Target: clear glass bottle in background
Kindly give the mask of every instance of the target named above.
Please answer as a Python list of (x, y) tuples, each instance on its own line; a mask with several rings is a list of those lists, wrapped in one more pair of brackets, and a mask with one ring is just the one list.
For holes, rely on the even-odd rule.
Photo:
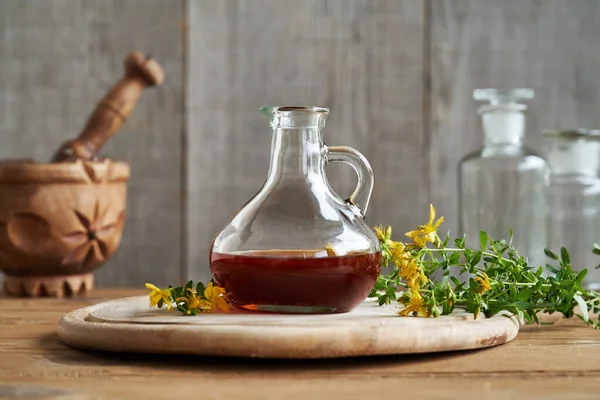
[(526, 125), (525, 105), (517, 101), (534, 98), (534, 91), (529, 89), (515, 89), (506, 91), (495, 89), (476, 89), (474, 93), (474, 100), (490, 102), (477, 110), (481, 117), (484, 134), (484, 144), (483, 148), (462, 158), (458, 167), (459, 205), (459, 231), (467, 235), (467, 244), (471, 247), (479, 248), (479, 231), (484, 230), (495, 240), (509, 240), (511, 228), (514, 234), (513, 244), (520, 255), (526, 258), (531, 265), (544, 265), (546, 261), (544, 250), (547, 241), (546, 216), (546, 191), (549, 180), (549, 166), (543, 158), (523, 145)]
[(600, 290), (600, 270), (594, 269), (600, 262), (600, 258), (592, 253), (593, 243), (600, 243), (600, 180), (599, 175), (600, 159), (600, 130), (577, 129), (557, 131), (547, 130), (543, 131), (545, 154), (551, 169), (551, 177), (548, 192), (548, 211), (549, 247), (557, 253), (563, 245), (569, 252), (572, 266), (576, 271), (586, 267), (589, 271), (583, 282), (584, 287), (593, 290)]

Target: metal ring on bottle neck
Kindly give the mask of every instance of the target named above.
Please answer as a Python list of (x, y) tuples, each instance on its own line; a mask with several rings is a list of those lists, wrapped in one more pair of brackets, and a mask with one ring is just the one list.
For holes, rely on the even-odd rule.
[(273, 129), (278, 128), (303, 128), (310, 127), (323, 128), (326, 122), (326, 118), (329, 113), (329, 108), (310, 106), (271, 106), (269, 107), (262, 107), (261, 110), (269, 115), (270, 114), (271, 119), (270, 124)]
[(272, 108), (274, 112), (282, 113), (287, 112), (302, 112), (317, 113), (321, 113), (328, 114), (329, 110), (328, 108), (312, 106), (277, 106)]

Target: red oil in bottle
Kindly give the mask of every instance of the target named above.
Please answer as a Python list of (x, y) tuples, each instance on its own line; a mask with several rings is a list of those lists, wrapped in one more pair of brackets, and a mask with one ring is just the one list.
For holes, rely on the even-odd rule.
[(337, 313), (348, 312), (357, 306), (366, 298), (373, 287), (380, 273), (381, 252), (340, 256), (308, 257), (300, 251), (263, 251), (232, 254), (211, 253), (211, 270), (216, 283), (225, 288), (233, 305), (250, 310), (301, 313)]

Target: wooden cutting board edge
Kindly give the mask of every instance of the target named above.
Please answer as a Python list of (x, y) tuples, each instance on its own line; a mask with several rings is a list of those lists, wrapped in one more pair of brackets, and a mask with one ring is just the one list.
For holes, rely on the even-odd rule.
[(412, 318), (402, 318), (406, 325), (400, 327), (396, 324), (359, 324), (352, 328), (342, 324), (338, 326), (276, 326), (246, 325), (235, 327), (227, 324), (203, 325), (168, 323), (147, 323), (116, 321), (89, 320), (90, 315), (100, 308), (134, 300), (140, 297), (131, 297), (113, 300), (78, 309), (64, 315), (59, 322), (57, 332), (61, 340), (69, 346), (82, 349), (115, 352), (169, 354), (185, 354), (209, 356), (294, 359), (307, 359), (428, 353), (480, 349), (504, 344), (513, 340), (519, 332), (519, 323), (515, 318), (499, 315), (491, 318), (449, 323), (441, 317), (426, 322), (432, 326), (425, 330), (416, 326)]

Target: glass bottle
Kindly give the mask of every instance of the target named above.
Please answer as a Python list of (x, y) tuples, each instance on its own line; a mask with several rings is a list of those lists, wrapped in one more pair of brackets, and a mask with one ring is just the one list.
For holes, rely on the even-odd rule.
[(594, 243), (600, 243), (600, 180), (599, 176), (600, 160), (600, 130), (577, 129), (557, 131), (549, 130), (543, 131), (545, 152), (552, 171), (548, 193), (548, 216), (549, 240), (548, 247), (558, 253), (563, 245), (569, 252), (572, 267), (575, 271), (586, 267), (589, 271), (582, 283), (587, 290), (600, 290), (600, 270), (594, 268), (600, 263), (600, 258), (592, 253)]
[(549, 180), (549, 167), (544, 159), (526, 147), (523, 143), (526, 125), (525, 106), (517, 101), (534, 98), (534, 91), (529, 89), (517, 89), (505, 91), (496, 89), (476, 89), (473, 99), (490, 102), (477, 110), (481, 117), (484, 134), (484, 145), (482, 149), (466, 156), (459, 162), (458, 171), (460, 232), (466, 234), (468, 247), (479, 248), (479, 232), (484, 229), (492, 239), (509, 241), (511, 229), (513, 233), (513, 244), (520, 255), (527, 259), (530, 265), (539, 266), (545, 264), (544, 249), (546, 245), (546, 191)]
[[(237, 213), (216, 236), (211, 247), (210, 261), (212, 273), (216, 283), (225, 288), (233, 305), (249, 310), (290, 313), (338, 313), (350, 311), (366, 299), (373, 287), (380, 272), (381, 250), (378, 240), (364, 219), (373, 187), (373, 172), (366, 158), (356, 150), (345, 146), (328, 146), (323, 143), (322, 133), (329, 109), (316, 107), (282, 107), (262, 107), (261, 111), (269, 118), (272, 129), (271, 156), (270, 166), (263, 186)], [(331, 190), (324, 168), (330, 162), (344, 162), (350, 164), (358, 173), (358, 183), (354, 192), (344, 200)]]

